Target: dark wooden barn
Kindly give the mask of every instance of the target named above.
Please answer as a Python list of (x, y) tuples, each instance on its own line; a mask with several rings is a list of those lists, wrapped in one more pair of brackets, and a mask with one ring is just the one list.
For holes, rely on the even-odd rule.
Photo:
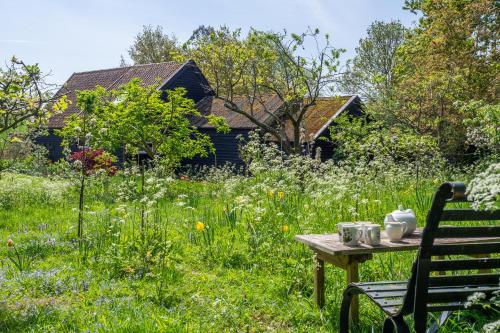
[[(231, 163), (238, 166), (242, 164), (239, 154), (240, 137), (247, 138), (250, 131), (256, 130), (257, 126), (244, 116), (234, 112), (225, 107), (223, 101), (215, 97), (206, 79), (197, 66), (193, 61), (188, 61), (183, 64), (172, 62), (158, 63), (84, 72), (74, 73), (59, 91), (58, 95), (67, 95), (72, 102), (66, 111), (50, 118), (48, 124), (48, 135), (39, 137), (36, 141), (47, 148), (49, 152), (49, 158), (54, 161), (63, 158), (61, 143), (61, 138), (56, 135), (55, 131), (64, 127), (67, 115), (78, 113), (75, 101), (77, 91), (90, 89), (101, 86), (107, 89), (115, 89), (137, 77), (146, 85), (159, 84), (158, 89), (166, 91), (179, 87), (184, 87), (187, 91), (187, 96), (195, 101), (198, 109), (204, 115), (212, 114), (224, 117), (231, 129), (229, 133), (219, 133), (203, 118), (193, 120), (193, 125), (197, 127), (200, 131), (209, 135), (215, 148), (215, 153), (205, 157), (197, 157), (183, 163), (187, 165), (223, 165), (227, 163)], [(362, 113), (360, 99), (356, 96), (320, 97), (314, 106), (309, 108), (304, 118), (303, 131), (304, 139), (308, 147), (322, 147), (322, 160), (333, 157), (333, 147), (326, 141), (320, 138), (329, 137), (329, 127), (332, 121), (343, 112), (356, 116)], [(274, 95), (268, 95), (263, 105), (254, 107), (252, 111), (261, 121), (269, 122), (272, 117), (261, 109), (265, 106), (266, 111), (279, 112), (282, 105), (280, 99)], [(245, 98), (237, 98), (236, 103), (244, 110), (250, 108)], [(309, 153), (314, 154), (314, 150)]]

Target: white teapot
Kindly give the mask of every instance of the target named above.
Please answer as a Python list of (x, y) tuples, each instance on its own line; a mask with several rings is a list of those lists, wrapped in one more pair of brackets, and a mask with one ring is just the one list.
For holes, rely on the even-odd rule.
[(396, 210), (391, 213), (386, 215), (384, 222), (406, 222), (406, 228), (404, 236), (410, 235), (416, 229), (417, 225), (417, 220), (414, 211), (411, 209), (406, 209), (405, 211), (403, 205), (399, 205), (397, 210)]

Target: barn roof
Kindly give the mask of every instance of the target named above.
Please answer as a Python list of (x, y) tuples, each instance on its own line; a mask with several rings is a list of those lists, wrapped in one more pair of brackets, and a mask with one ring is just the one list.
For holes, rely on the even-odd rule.
[[(322, 97), (317, 99), (315, 105), (308, 109), (304, 117), (304, 133), (306, 141), (311, 141), (316, 139), (330, 124), (334, 118), (344, 111), (358, 96), (338, 96), (336, 97)], [(201, 114), (206, 115), (211, 114), (224, 117), (230, 128), (235, 129), (257, 129), (256, 125), (243, 115), (232, 111), (224, 105), (224, 101), (212, 96), (208, 96), (198, 102), (197, 107)], [(253, 114), (259, 121), (268, 123), (272, 122), (272, 116), (269, 112), (276, 114), (282, 105), (281, 101), (277, 95), (268, 95), (263, 98), (262, 103), (254, 103), (253, 109), (247, 99), (243, 97), (238, 97), (234, 99), (238, 107), (249, 113), (253, 111)], [(198, 118), (193, 123), (194, 126), (201, 128), (214, 128), (205, 118)], [(293, 138), (293, 127), (288, 123), (285, 129), (289, 138)]]
[(76, 103), (76, 91), (93, 89), (99, 85), (107, 89), (116, 89), (127, 83), (133, 78), (138, 78), (142, 81), (143, 85), (152, 85), (160, 82), (162, 86), (175, 75), (175, 73), (184, 65), (174, 62), (157, 63), (107, 69), (73, 73), (56, 95), (61, 96), (65, 95), (72, 102), (63, 113), (52, 116), (48, 122), (48, 128), (60, 128), (64, 127), (64, 119), (69, 115), (79, 112)]

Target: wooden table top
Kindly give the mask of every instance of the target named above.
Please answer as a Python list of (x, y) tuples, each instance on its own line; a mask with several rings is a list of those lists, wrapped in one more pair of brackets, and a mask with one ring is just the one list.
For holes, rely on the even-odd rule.
[[(295, 236), (296, 240), (309, 246), (314, 251), (320, 251), (332, 255), (348, 255), (369, 254), (381, 252), (402, 251), (408, 251), (418, 249), (422, 235), (422, 228), (418, 228), (409, 236), (405, 236), (402, 240), (395, 242), (391, 242), (384, 231), (381, 232), (381, 241), (380, 245), (374, 246), (361, 243), (355, 246), (351, 245), (345, 245), (340, 241), (338, 233), (328, 234), (319, 234), (299, 235)], [(500, 238), (494, 237), (486, 237), (482, 238), (449, 238), (436, 240), (435, 244), (470, 243), (486, 242), (494, 240), (500, 241)]]

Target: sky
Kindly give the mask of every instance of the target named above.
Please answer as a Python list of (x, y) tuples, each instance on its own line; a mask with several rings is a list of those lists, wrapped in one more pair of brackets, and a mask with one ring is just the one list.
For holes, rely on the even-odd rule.
[(329, 33), (334, 47), (346, 49), (343, 60), (353, 56), (359, 40), (364, 36), (369, 25), (375, 20), (384, 21), (399, 20), (407, 27), (414, 25), (417, 19), (415, 15), (402, 9), (403, 0), (212, 0), (179, 1), (161, 0), (86, 0), (0, 0), (0, 66), (4, 66), (13, 55), (29, 63), (38, 63), (44, 72), (51, 73), (48, 82), (62, 84), (73, 72), (118, 67), (121, 54), (129, 61), (127, 50), (144, 25), (162, 25), (165, 32), (175, 34), (180, 41), (185, 41), (200, 24), (215, 26), (227, 25), (231, 28), (241, 28), (245, 31), (252, 27), (262, 30), (286, 31), (300, 34), (309, 27), (319, 28), (322, 33)]

